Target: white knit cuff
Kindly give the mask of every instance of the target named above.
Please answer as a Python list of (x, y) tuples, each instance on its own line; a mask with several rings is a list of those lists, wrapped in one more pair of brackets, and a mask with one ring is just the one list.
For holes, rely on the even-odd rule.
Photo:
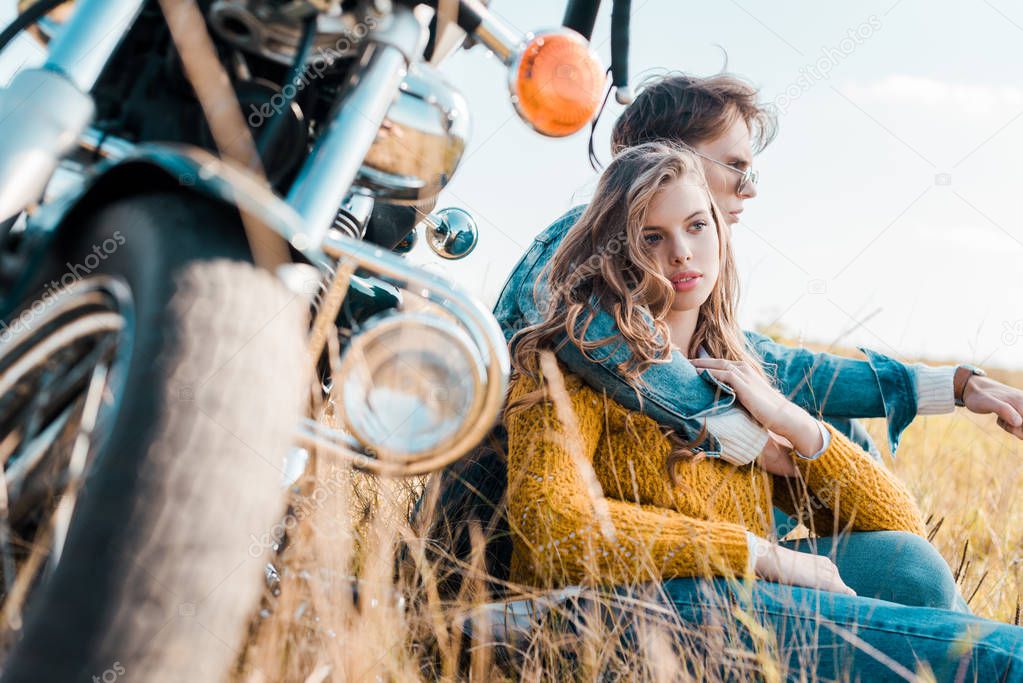
[(721, 448), (720, 458), (738, 467), (751, 463), (762, 453), (768, 441), (768, 432), (748, 415), (744, 410), (733, 408), (719, 414), (706, 417), (708, 430), (719, 441)]
[(917, 415), (931, 415), (952, 413), (955, 409), (954, 390), (954, 380), (955, 366), (945, 366), (935, 367), (917, 363), (911, 366), (914, 371), (917, 396)]
[(748, 567), (749, 573), (755, 573), (756, 562), (758, 558), (769, 550), (770, 542), (748, 531), (746, 532), (748, 551)]
[(829, 447), (831, 443), (831, 432), (825, 427), (823, 422), (819, 420), (816, 421), (822, 437), (822, 447), (815, 453), (811, 455), (805, 455), (795, 449), (793, 449), (797, 456), (805, 460), (815, 460), (821, 456)]

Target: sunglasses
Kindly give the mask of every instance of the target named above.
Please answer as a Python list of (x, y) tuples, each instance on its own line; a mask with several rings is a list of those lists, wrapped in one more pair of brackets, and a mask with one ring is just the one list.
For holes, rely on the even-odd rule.
[(752, 166), (742, 170), (701, 153), (689, 146), (682, 144), (683, 147), (694, 154), (704, 159), (720, 166), (732, 172), (740, 175), (735, 191), (737, 195), (742, 195), (744, 190), (751, 184), (756, 185), (759, 180), (759, 172), (753, 170)]

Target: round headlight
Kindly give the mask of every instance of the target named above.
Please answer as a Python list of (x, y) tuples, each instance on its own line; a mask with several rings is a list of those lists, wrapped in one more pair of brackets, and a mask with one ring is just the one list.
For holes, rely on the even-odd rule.
[(368, 322), (346, 349), (341, 361), (339, 379), (344, 422), (355, 437), (384, 459), (416, 459), (433, 454), (456, 440), (478, 414), (483, 398), (485, 368), (468, 335), (452, 322), (419, 313), (400, 313), (390, 312)]

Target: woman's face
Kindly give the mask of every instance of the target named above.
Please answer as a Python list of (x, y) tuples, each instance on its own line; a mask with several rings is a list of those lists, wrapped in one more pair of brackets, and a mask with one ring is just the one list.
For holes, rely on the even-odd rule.
[(697, 309), (707, 300), (715, 285), (720, 269), (719, 238), (713, 219), (707, 190), (694, 174), (688, 174), (667, 185), (655, 195), (647, 211), (646, 222), (642, 229), (641, 240), (663, 276), (671, 282), (675, 293), (671, 309), (677, 311)]

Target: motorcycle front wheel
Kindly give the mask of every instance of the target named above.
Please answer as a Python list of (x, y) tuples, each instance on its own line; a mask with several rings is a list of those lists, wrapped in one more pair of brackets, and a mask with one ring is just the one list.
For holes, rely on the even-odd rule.
[(48, 255), (36, 293), (0, 330), (0, 454), (5, 480), (0, 488), (0, 645), (3, 649), (3, 681), (114, 680), (124, 675), (147, 680), (221, 680), (235, 662), (260, 591), (267, 533), (282, 512), (281, 470), (308, 386), (304, 347), (309, 302), (285, 289), (272, 274), (254, 268), (234, 210), (199, 197), (163, 192), (117, 200), (64, 231)]

